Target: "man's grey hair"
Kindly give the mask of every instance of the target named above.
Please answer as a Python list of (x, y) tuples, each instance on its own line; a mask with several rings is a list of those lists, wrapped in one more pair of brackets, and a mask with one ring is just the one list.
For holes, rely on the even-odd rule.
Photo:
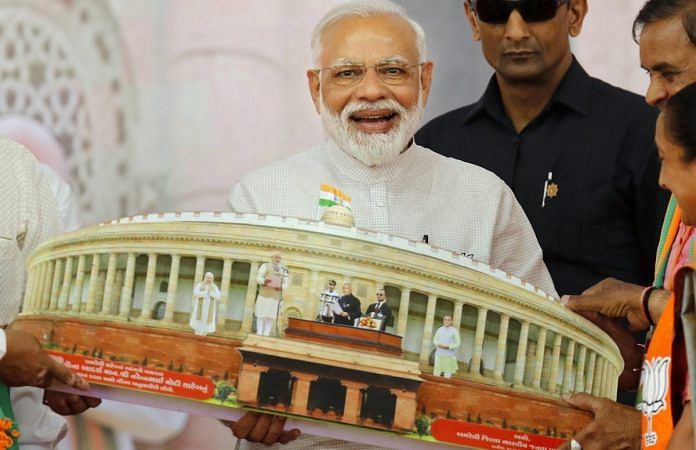
[(402, 7), (388, 0), (354, 0), (339, 5), (330, 10), (319, 22), (316, 26), (312, 34), (311, 43), (311, 47), (313, 59), (316, 68), (320, 68), (320, 60), (322, 49), (322, 36), (326, 29), (331, 25), (343, 19), (350, 17), (366, 17), (378, 15), (394, 15), (399, 17), (406, 21), (412, 28), (416, 37), (416, 45), (419, 59), (419, 63), (425, 61), (426, 55), (426, 48), (425, 33), (422, 27), (414, 20), (408, 16)]

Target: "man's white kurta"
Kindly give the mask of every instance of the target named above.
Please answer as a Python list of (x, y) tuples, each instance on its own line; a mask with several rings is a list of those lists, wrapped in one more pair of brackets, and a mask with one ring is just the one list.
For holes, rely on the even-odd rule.
[(414, 144), (395, 160), (382, 166), (370, 167), (352, 157), (329, 141), (308, 151), (259, 169), (243, 177), (229, 194), (228, 207), (234, 211), (288, 216), (316, 220), (319, 212), (320, 184), (327, 183), (340, 189), (352, 198), (352, 207), (357, 227), (421, 241), (426, 234), (431, 245), (458, 252), (514, 275), (557, 297), (552, 281), (542, 259), (542, 252), (529, 222), (510, 189), (494, 174), (477, 166), (439, 155), (428, 149)]
[[(260, 287), (255, 306), (254, 313), (258, 318), (275, 319), (277, 318), (279, 303), (282, 298), (282, 292), (287, 291), (287, 271), (282, 265), (275, 266), (271, 263), (265, 263), (260, 266), (257, 275), (257, 283)], [(280, 291), (276, 291), (269, 287), (264, 286), (266, 278), (274, 274), (280, 275), (282, 279)]]
[(209, 290), (205, 282), (200, 282), (195, 287), (193, 293), (193, 305), (190, 319), (189, 326), (195, 330), (195, 334), (204, 336), (210, 333), (214, 333), (216, 329), (216, 325), (217, 303), (220, 299), (221, 295), (217, 286), (212, 283)]
[[(5, 325), (13, 321), (19, 311), (25, 283), (26, 261), (31, 252), (42, 242), (60, 232), (60, 221), (57, 203), (49, 184), (39, 164), (29, 152), (17, 143), (0, 137), (0, 231), (0, 325)], [(30, 450), (34, 449), (53, 448), (66, 432), (65, 420), (41, 403), (43, 391), (39, 389), (27, 388), (13, 388), (11, 393), (14, 412), (22, 434), (19, 440), (20, 448)]]

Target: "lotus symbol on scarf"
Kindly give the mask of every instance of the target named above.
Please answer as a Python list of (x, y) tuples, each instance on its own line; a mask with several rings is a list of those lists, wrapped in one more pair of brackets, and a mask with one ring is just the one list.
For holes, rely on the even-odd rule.
[(646, 447), (655, 445), (657, 441), (657, 434), (652, 431), (652, 418), (667, 407), (666, 397), (668, 392), (669, 380), (669, 370), (671, 359), (670, 357), (658, 357), (644, 362), (642, 375), (643, 379), (643, 387), (642, 392), (643, 400), (638, 407), (647, 418), (647, 430), (645, 434), (645, 443)]

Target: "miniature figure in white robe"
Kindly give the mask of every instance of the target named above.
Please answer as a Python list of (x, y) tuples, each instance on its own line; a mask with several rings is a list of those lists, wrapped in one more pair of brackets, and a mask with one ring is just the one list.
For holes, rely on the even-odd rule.
[(197, 284), (194, 289), (193, 308), (189, 324), (195, 331), (195, 334), (203, 336), (215, 332), (216, 326), (216, 321), (217, 303), (220, 299), (220, 292), (217, 286), (213, 283), (214, 277), (211, 272), (207, 272), (204, 277), (204, 281)]
[(444, 325), (437, 330), (433, 339), (433, 342), (436, 348), (433, 374), (436, 376), (444, 375), (445, 378), (451, 378), (452, 374), (456, 373), (458, 368), (457, 361), (457, 349), (460, 345), (460, 336), (458, 330), (452, 326), (452, 318), (446, 315), (443, 319)]

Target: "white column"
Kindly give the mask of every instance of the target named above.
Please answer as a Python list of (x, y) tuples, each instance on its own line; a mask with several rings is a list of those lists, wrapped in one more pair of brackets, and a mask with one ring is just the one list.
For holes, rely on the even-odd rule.
[(548, 386), (547, 391), (554, 394), (557, 390), (558, 379), (558, 375), (560, 363), (560, 357), (562, 345), (562, 335), (557, 332), (555, 334), (553, 347), (551, 371), (550, 373)]
[(221, 295), (219, 307), (217, 313), (217, 327), (221, 329), (225, 328), (228, 304), (229, 302), (229, 293), (231, 274), (233, 263), (232, 259), (224, 259), (220, 288)]
[(427, 364), (430, 349), (432, 340), (433, 330), (433, 324), (437, 299), (436, 295), (430, 294), (428, 298), (425, 321), (420, 357), (420, 363)]
[(124, 278), (124, 284), (121, 293), (121, 297), (119, 306), (120, 310), (119, 315), (124, 318), (129, 317), (132, 306), (132, 296), (134, 284), (134, 280), (136, 260), (136, 253), (129, 253), (127, 257), (126, 271)]
[(88, 292), (88, 296), (86, 310), (89, 313), (95, 313), (96, 301), (97, 289), (99, 282), (100, 258), (100, 254), (94, 254), (92, 258), (92, 267), (90, 277)]
[(602, 392), (602, 397), (609, 397), (612, 382), (611, 381), (611, 376), (612, 368), (610, 363), (607, 359), (605, 366), (603, 381), (603, 386), (604, 388)]
[[(244, 311), (241, 329), (242, 333), (251, 333), (254, 310), (254, 305), (256, 297), (256, 289), (257, 283), (256, 279), (260, 265), (258, 262), (252, 262), (250, 270), (245, 300)], [(312, 270), (312, 276), (316, 273), (318, 278), (318, 273)], [(310, 288), (314, 285), (311, 283)], [(316, 276), (315, 281), (316, 284)]]
[(547, 330), (540, 326), (539, 331), (536, 348), (535, 363), (534, 367), (532, 383), (532, 387), (539, 389), (541, 388), (541, 380), (542, 376), (544, 359), (546, 344)]
[(107, 315), (111, 315), (111, 308), (113, 300), (115, 276), (118, 255), (112, 252), (109, 256), (107, 268), (106, 278), (101, 313)]
[(45, 274), (42, 288), (41, 311), (46, 311), (49, 309), (51, 296), (51, 290), (53, 281), (53, 277), (55, 265), (55, 261), (51, 259), (48, 263), (47, 269)]
[(585, 383), (585, 369), (587, 348), (584, 345), (580, 347), (578, 358), (578, 360), (574, 392), (583, 392)]
[(86, 256), (81, 254), (78, 258), (77, 270), (76, 271), (76, 277), (74, 289), (74, 298), (72, 306), (72, 311), (78, 313), (82, 310), (82, 299), (83, 289), (85, 274)]
[(117, 268), (115, 272), (113, 288), (112, 308), (115, 315), (119, 315), (120, 311), (120, 302), (124, 284), (125, 272), (123, 269), (119, 269)]
[(68, 300), (71, 285), (72, 281), (72, 275), (73, 257), (67, 257), (65, 266), (62, 286), (60, 292), (58, 303), (58, 307), (60, 311), (67, 311), (68, 307)]
[(595, 369), (595, 373), (594, 382), (592, 386), (592, 390), (591, 394), (594, 396), (599, 396), (601, 388), (601, 377), (604, 365), (604, 361), (605, 361), (602, 357), (598, 355), (596, 359)]
[(479, 308), (478, 311), (477, 323), (475, 332), (473, 354), (469, 366), (469, 373), (478, 375), (482, 356), (485, 334), (486, 322), (488, 310), (485, 308)]
[(401, 295), (396, 333), (401, 336), (405, 336), (406, 329), (408, 317), (411, 289), (402, 286), (401, 291)]
[(150, 253), (148, 256), (148, 263), (145, 282), (143, 303), (140, 318), (143, 319), (152, 319), (152, 308), (153, 294), (156, 274), (157, 258), (158, 257), (157, 253)]
[(63, 258), (58, 258), (55, 263), (55, 267), (53, 275), (49, 309), (52, 311), (58, 310), (58, 304), (60, 293), (63, 271)]
[(575, 341), (569, 339), (567, 350), (565, 363), (563, 380), (561, 393), (565, 394), (572, 390), (572, 380), (573, 364), (575, 349)]
[(596, 354), (593, 350), (590, 353), (588, 364), (586, 379), (584, 390), (585, 393), (591, 394), (593, 391), (594, 380), (596, 365)]
[(180, 260), (180, 255), (174, 253), (171, 257), (171, 266), (168, 285), (165, 313), (163, 321), (169, 323), (173, 322), (176, 302), (176, 293), (178, 284)]
[(196, 256), (196, 263), (193, 283), (194, 287), (199, 282), (203, 281), (204, 274), (205, 256)]
[(452, 326), (457, 330), (459, 330), (461, 326), (461, 322), (463, 309), (463, 303), (459, 302), (455, 302), (454, 307), (454, 309), (452, 319)]
[(502, 382), (506, 362), (507, 340), (510, 316), (501, 313), (500, 318), (501, 316), (498, 338), (496, 357), (495, 378)]
[(31, 279), (33, 280), (31, 284), (31, 288), (25, 300), (24, 311), (37, 311), (38, 302), (40, 295), (41, 279), (42, 273), (44, 269), (44, 263), (40, 263), (35, 265), (31, 273)]
[(526, 363), (526, 355), (528, 339), (529, 326), (529, 322), (523, 320), (521, 327), (516, 358), (514, 377), (514, 385), (517, 387), (522, 387), (523, 383)]

